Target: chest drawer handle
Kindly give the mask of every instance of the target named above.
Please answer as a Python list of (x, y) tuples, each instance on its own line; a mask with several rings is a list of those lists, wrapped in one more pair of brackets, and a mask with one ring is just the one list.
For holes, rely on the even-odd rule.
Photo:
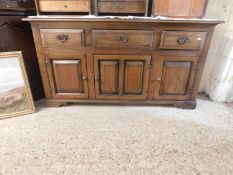
[(66, 34), (60, 34), (57, 36), (57, 40), (63, 42), (65, 42), (69, 40), (69, 36)]
[(190, 41), (189, 37), (185, 36), (180, 36), (177, 41), (177, 42), (179, 45), (183, 45), (189, 43)]
[(126, 43), (128, 40), (129, 39), (127, 35), (123, 35), (119, 34), (116, 36), (116, 39), (122, 43)]

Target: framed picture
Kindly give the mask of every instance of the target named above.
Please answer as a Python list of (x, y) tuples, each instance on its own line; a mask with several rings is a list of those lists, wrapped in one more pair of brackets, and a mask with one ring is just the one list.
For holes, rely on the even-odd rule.
[(29, 84), (26, 72), (22, 55), (22, 52), (2, 52), (4, 53), (0, 53), (0, 119), (28, 114), (35, 112), (34, 102), (33, 101)]

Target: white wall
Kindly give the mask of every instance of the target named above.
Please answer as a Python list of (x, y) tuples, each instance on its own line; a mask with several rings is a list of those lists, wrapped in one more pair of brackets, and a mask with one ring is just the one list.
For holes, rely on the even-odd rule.
[(217, 26), (211, 45), (202, 81), (200, 89), (201, 92), (204, 92), (209, 95), (211, 99), (217, 102), (233, 102), (233, 0), (209, 0), (209, 4), (207, 10), (205, 18), (215, 18), (225, 20), (225, 24)]

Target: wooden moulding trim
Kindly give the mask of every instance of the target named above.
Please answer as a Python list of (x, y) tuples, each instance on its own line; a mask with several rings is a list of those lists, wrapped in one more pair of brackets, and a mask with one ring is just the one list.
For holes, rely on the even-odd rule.
[(149, 105), (147, 104), (156, 105), (161, 105), (172, 104), (179, 103), (192, 102), (196, 102), (195, 100), (193, 101), (175, 100), (154, 100), (150, 101), (146, 100), (121, 100), (123, 99), (117, 100), (107, 100), (109, 99), (104, 100), (100, 100), (96, 99), (92, 100), (88, 99), (63, 99), (53, 98), (51, 99), (49, 98), (44, 99), (49, 102), (56, 102), (73, 103), (84, 103), (95, 104), (99, 103), (106, 104), (122, 104), (137, 105), (135, 104), (144, 105), (142, 104)]
[(78, 16), (44, 16), (41, 15), (37, 16), (31, 16), (27, 18), (23, 18), (22, 20), (24, 21), (35, 22), (86, 22), (112, 22), (125, 22), (129, 23), (130, 22), (135, 23), (139, 22), (152, 23), (165, 23), (184, 24), (211, 24), (215, 25), (219, 24), (224, 23), (224, 21), (215, 19), (173, 19), (169, 18), (159, 19), (151, 18), (147, 17), (147, 18), (140, 17), (136, 17), (132, 19), (126, 18), (117, 17), (115, 18), (100, 17)]
[(40, 15), (39, 10), (39, 2), (38, 1), (40, 0), (35, 0), (35, 4), (36, 10), (37, 15)]
[(202, 17), (204, 17), (206, 14), (207, 9), (209, 2), (209, 0), (206, 0), (203, 13)]
[(92, 104), (99, 104), (118, 105), (127, 105), (131, 106), (136, 105), (141, 105), (139, 106), (148, 105), (154, 106), (161, 105), (168, 105), (172, 106), (173, 105), (175, 107), (185, 109), (195, 109), (197, 104), (195, 100), (193, 101), (146, 101), (128, 100), (74, 100), (68, 99), (70, 100), (54, 99), (46, 99), (45, 102), (46, 106), (49, 107), (59, 107), (67, 104), (68, 103), (72, 103), (87, 104), (85, 103)]

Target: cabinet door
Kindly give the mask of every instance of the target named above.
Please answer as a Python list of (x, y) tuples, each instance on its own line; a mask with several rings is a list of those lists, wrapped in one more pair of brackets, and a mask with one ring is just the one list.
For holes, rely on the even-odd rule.
[(154, 99), (165, 100), (188, 100), (192, 91), (193, 83), (195, 75), (195, 71), (199, 57), (173, 56), (159, 56), (158, 60), (156, 61), (157, 63), (157, 70), (154, 79), (156, 82), (155, 88)]
[(100, 82), (100, 86), (99, 90), (100, 94), (119, 94), (119, 60), (101, 60), (103, 61), (99, 61), (99, 76), (101, 81)]
[(147, 99), (147, 92), (149, 76), (149, 71), (148, 67), (150, 64), (151, 57), (149, 56), (115, 55), (96, 55), (94, 59), (95, 74), (95, 78), (96, 98), (101, 99)]
[(54, 98), (88, 98), (88, 90), (87, 75), (85, 57), (82, 55), (66, 55), (62, 56), (61, 55), (57, 56), (49, 56), (49, 58), (47, 58), (48, 69), (50, 82), (51, 86), (51, 91)]

